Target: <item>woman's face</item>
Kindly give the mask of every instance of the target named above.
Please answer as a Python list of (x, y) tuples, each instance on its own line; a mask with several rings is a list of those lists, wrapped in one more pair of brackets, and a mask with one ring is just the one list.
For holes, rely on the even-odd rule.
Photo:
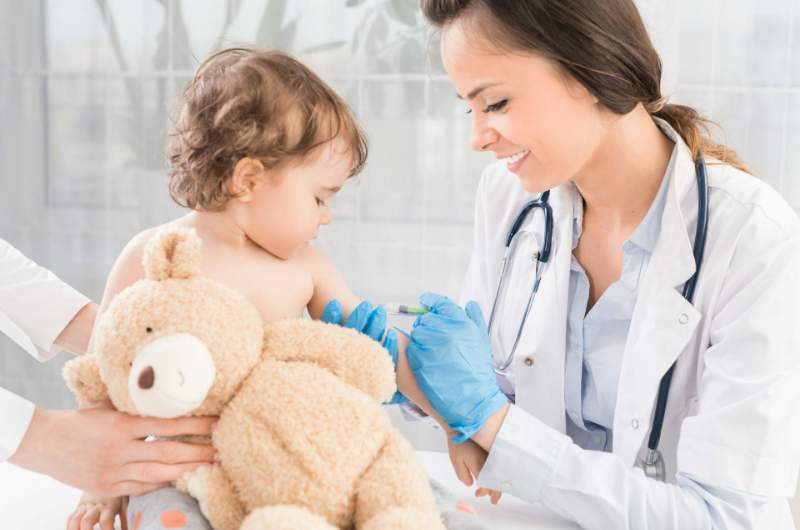
[(466, 101), (473, 121), (471, 142), (473, 149), (494, 152), (498, 159), (506, 159), (510, 171), (518, 175), (524, 188), (532, 193), (550, 189), (577, 175), (595, 155), (606, 134), (609, 115), (588, 91), (552, 61), (540, 55), (502, 52), (482, 36), (474, 23), (457, 20), (443, 28), (441, 44), (444, 66), (460, 97)]

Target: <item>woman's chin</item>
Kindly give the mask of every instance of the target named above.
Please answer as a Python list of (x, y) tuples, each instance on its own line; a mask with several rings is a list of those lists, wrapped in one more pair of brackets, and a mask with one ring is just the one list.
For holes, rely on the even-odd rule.
[(518, 175), (519, 180), (522, 187), (526, 192), (536, 194), (546, 191), (554, 187), (559, 184), (553, 179), (546, 178), (540, 175), (532, 176)]

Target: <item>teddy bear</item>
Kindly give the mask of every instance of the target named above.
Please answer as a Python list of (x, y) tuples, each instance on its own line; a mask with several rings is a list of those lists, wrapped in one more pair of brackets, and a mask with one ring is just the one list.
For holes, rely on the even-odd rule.
[(199, 274), (201, 240), (193, 230), (168, 227), (149, 240), (143, 258), (145, 277), (120, 293), (98, 320), (91, 351), (64, 366), (65, 380), (81, 404), (109, 399), (118, 410), (134, 415), (168, 418), (189, 415), (219, 415), (211, 440), (220, 457), (219, 462), (184, 474), (175, 486), (196, 498), (205, 517), (216, 530), (353, 530), (445, 530), (428, 481), (408, 443), (394, 428), (381, 405), (396, 392), (392, 361), (379, 343), (353, 330), (308, 319), (290, 319), (264, 325), (257, 310), (242, 295)]

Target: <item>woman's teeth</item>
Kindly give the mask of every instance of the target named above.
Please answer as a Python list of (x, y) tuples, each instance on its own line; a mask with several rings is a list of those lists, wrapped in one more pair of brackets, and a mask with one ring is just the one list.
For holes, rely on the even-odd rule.
[(500, 159), (507, 164), (512, 164), (520, 160), (529, 153), (529, 150), (524, 150), (505, 158)]

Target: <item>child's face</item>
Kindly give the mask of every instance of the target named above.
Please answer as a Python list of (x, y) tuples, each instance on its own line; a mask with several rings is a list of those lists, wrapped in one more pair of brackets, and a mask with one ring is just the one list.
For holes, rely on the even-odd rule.
[(339, 141), (332, 141), (317, 148), (304, 159), (275, 168), (265, 173), (261, 184), (254, 189), (252, 200), (247, 203), (244, 229), (251, 240), (272, 254), (286, 260), (317, 236), (319, 226), (331, 222), (331, 213), (328, 201), (341, 189), (348, 177), (351, 169), (351, 158)]

